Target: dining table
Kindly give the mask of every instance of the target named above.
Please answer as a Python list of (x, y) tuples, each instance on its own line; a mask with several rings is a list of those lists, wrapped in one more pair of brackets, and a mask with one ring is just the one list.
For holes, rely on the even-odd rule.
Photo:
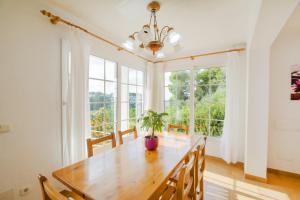
[(203, 142), (201, 135), (187, 134), (181, 134), (169, 132), (164, 132), (158, 135), (159, 139), (158, 149), (151, 151), (146, 150), (143, 136), (142, 136), (111, 149), (107, 150), (102, 153), (62, 168), (53, 172), (53, 177), (73, 191), (87, 199), (103, 200), (110, 199), (134, 200), (145, 199), (157, 199), (163, 187), (178, 167), (195, 147)]

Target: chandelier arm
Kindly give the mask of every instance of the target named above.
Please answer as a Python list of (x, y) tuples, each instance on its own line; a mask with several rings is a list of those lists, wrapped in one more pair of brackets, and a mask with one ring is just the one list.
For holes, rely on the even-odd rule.
[(149, 27), (151, 27), (152, 17), (153, 17), (153, 13), (151, 12), (150, 20), (149, 21), (149, 25), (148, 23)]
[[(160, 40), (162, 38), (162, 34), (165, 29), (167, 28), (168, 29), (167, 33), (168, 33), (171, 28), (172, 27), (166, 26), (165, 26), (161, 29), (160, 36)], [(167, 34), (166, 34), (161, 41), (162, 42), (163, 42), (167, 35)]]

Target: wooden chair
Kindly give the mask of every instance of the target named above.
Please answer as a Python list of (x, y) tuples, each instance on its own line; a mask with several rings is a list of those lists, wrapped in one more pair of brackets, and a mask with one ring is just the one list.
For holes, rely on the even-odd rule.
[(45, 176), (39, 175), (38, 176), (38, 177), (41, 187), (42, 192), (43, 200), (80, 200), (84, 200), (84, 198), (73, 192), (66, 190), (59, 192), (51, 185)]
[(109, 141), (111, 140), (112, 144), (112, 148), (116, 147), (116, 142), (115, 135), (116, 134), (112, 133), (111, 134), (100, 138), (94, 139), (88, 138), (87, 141), (87, 145), (88, 157), (92, 157), (93, 155), (93, 145), (98, 144), (102, 142)]
[(168, 131), (169, 133), (171, 129), (184, 130), (184, 131), (187, 135), (189, 132), (189, 126), (187, 125), (182, 125), (172, 124), (168, 124), (167, 132)]
[(197, 154), (196, 156), (198, 157), (197, 160), (195, 174), (196, 179), (195, 184), (196, 192), (197, 196), (200, 196), (197, 199), (203, 200), (204, 196), (204, 179), (205, 161), (205, 150), (207, 137), (205, 135), (204, 140), (204, 144), (197, 147)]
[(134, 127), (134, 128), (123, 131), (118, 131), (120, 145), (122, 145), (124, 143), (123, 138), (124, 135), (128, 134), (133, 133), (134, 137), (135, 140), (137, 137), (138, 137), (136, 127)]

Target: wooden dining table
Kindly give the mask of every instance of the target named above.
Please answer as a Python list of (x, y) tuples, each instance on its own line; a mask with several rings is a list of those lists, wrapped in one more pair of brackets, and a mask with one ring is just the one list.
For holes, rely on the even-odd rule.
[(201, 143), (202, 136), (198, 135), (192, 135), (165, 133), (159, 136), (159, 145), (156, 151), (146, 151), (144, 144), (144, 138), (141, 137), (100, 154), (76, 163), (53, 172), (55, 178), (73, 191), (88, 199), (102, 200), (111, 199), (133, 200), (144, 199), (156, 199), (159, 194), (162, 187), (179, 165), (196, 145)]

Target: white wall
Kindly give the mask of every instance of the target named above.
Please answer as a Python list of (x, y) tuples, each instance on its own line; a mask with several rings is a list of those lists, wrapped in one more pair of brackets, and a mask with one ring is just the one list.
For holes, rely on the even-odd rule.
[[(25, 1), (13, 0), (0, 0), (0, 92), (0, 123), (6, 123), (10, 124), (12, 129), (9, 133), (0, 135), (0, 192), (13, 188), (17, 199), (41, 199), (40, 190), (37, 179), (37, 174), (41, 173), (51, 178), (51, 172), (60, 167), (62, 163), (61, 152), (61, 90), (60, 73), (61, 69), (60, 52), (60, 40), (69, 29), (62, 25), (53, 25), (43, 16), (38, 12), (42, 9), (48, 9), (55, 12), (55, 9), (45, 4), (38, 0), (29, 0)], [(114, 48), (108, 47), (102, 43), (92, 39), (93, 52), (100, 56), (119, 62), (128, 66), (135, 66), (144, 68), (144, 62), (126, 53), (116, 51)], [(29, 194), (22, 198), (18, 196), (18, 189), (24, 186), (29, 186), (31, 190)], [(59, 14), (64, 14), (60, 10)]]
[(288, 23), (281, 32), (273, 44), (271, 50), (271, 56), (270, 63), (271, 61), (270, 74), (270, 112), (269, 135), (269, 142), (268, 167), (292, 172), (296, 173), (300, 173), (300, 150), (299, 146), (300, 136), (300, 101), (291, 101), (290, 98), (291, 66), (296, 64), (300, 65), (300, 58), (299, 54), (300, 50), (300, 5), (289, 20)]

